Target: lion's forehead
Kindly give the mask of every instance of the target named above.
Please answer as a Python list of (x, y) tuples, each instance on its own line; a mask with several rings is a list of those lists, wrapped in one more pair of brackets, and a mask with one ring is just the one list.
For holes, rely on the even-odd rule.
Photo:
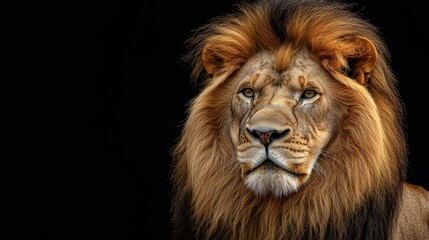
[(293, 88), (301, 88), (304, 82), (306, 82), (309, 78), (314, 81), (319, 81), (325, 78), (318, 76), (325, 76), (326, 74), (320, 64), (312, 58), (310, 54), (306, 52), (300, 52), (292, 57), (288, 67), (281, 71), (276, 68), (275, 55), (269, 52), (260, 52), (252, 58), (242, 67), (242, 73), (245, 75), (240, 78), (243, 81), (249, 82), (251, 86), (253, 86), (257, 88), (269, 85), (281, 85)]

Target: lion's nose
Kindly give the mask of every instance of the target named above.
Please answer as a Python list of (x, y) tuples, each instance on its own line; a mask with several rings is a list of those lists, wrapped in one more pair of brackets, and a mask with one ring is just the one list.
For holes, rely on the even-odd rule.
[(261, 141), (261, 143), (267, 146), (274, 140), (282, 137), (287, 135), (288, 134), (290, 130), (288, 129), (284, 131), (280, 132), (276, 130), (267, 131), (263, 132), (262, 131), (254, 130), (250, 131), (248, 128), (249, 131), (253, 136)]

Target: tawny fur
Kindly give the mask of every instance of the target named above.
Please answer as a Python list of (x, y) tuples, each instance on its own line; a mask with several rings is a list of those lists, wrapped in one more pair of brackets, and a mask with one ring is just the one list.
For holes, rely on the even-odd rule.
[[(179, 141), (173, 152), (174, 159), (172, 177), (174, 194), (172, 212), (175, 239), (391, 239), (419, 239), (429, 235), (429, 209), (424, 203), (429, 200), (429, 194), (420, 188), (418, 196), (404, 184), (407, 164), (407, 151), (403, 126), (403, 106), (396, 88), (396, 80), (389, 65), (389, 53), (376, 28), (345, 5), (339, 3), (322, 1), (262, 1), (251, 4), (240, 4), (234, 13), (217, 19), (197, 31), (189, 41), (191, 51), (186, 58), (193, 65), (193, 77), (198, 80), (204, 79), (204, 87), (199, 95), (191, 101), (188, 117)], [(234, 123), (231, 114), (231, 99), (234, 87), (233, 76), (254, 55), (262, 51), (272, 52), (275, 56), (275, 68), (280, 71), (287, 69), (291, 58), (303, 49), (308, 50), (334, 79), (339, 80), (337, 84), (341, 106), (335, 108), (339, 113), (340, 126), (325, 153), (317, 161), (324, 174), (312, 174), (306, 186), (285, 197), (257, 196), (244, 185), (236, 159), (235, 146), (231, 143), (230, 129)], [(413, 211), (419, 215), (418, 220), (408, 218)], [(331, 162), (325, 155), (337, 160)], [(414, 224), (413, 229), (405, 227)]]

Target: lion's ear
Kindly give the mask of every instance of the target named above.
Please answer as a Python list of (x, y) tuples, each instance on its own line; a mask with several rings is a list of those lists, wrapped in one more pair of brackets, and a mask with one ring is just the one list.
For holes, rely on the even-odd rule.
[(378, 55), (377, 56), (377, 51), (373, 43), (369, 39), (358, 37), (353, 40), (352, 44), (355, 50), (353, 54), (349, 56), (346, 55), (351, 74), (350, 77), (354, 79), (361, 84), (366, 83), (370, 77), (373, 70), (376, 64), (377, 59)]
[(222, 68), (224, 64), (224, 60), (220, 55), (215, 47), (216, 46), (210, 45), (212, 44), (207, 44), (204, 48), (202, 52), (202, 62), (204, 66), (204, 67), (208, 74), (213, 74), (218, 70)]
[(324, 51), (321, 53), (322, 63), (328, 70), (333, 70), (345, 74), (349, 77), (354, 79), (361, 84), (365, 84), (369, 79), (377, 61), (378, 54), (375, 46), (369, 39), (362, 37), (354, 37), (352, 38), (347, 38), (335, 43), (335, 45), (331, 51)]

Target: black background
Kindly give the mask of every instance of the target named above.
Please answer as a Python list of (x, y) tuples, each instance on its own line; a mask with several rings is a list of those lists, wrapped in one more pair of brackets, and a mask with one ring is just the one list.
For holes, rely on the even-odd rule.
[[(2, 239), (166, 239), (169, 233), (170, 186), (168, 180), (170, 168), (170, 152), (179, 134), (184, 115), (186, 104), (198, 91), (189, 81), (189, 71), (180, 60), (185, 51), (184, 43), (192, 31), (216, 16), (229, 12), (235, 2), (221, 1), (183, 3), (173, 1), (128, 3), (115, 2), (85, 3), (7, 3), (3, 0), (1, 9), (1, 197)], [(354, 1), (362, 14), (379, 28), (392, 54), (392, 67), (399, 80), (399, 88), (406, 107), (405, 126), (408, 132), (409, 158), (408, 181), (429, 188), (429, 182), (426, 172), (426, 161), (428, 128), (427, 124), (428, 56), (427, 17), (422, 3), (381, 1)]]

